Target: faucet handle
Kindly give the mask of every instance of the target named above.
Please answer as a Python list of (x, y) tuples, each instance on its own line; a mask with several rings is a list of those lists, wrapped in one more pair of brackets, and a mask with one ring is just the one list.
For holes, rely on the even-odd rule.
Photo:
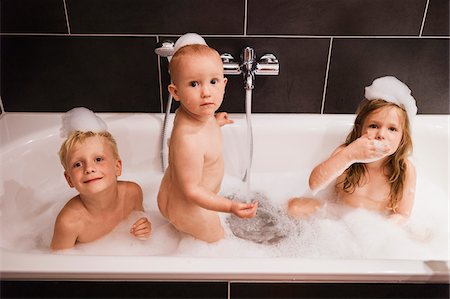
[(237, 75), (241, 74), (240, 66), (238, 63), (234, 62), (234, 58), (231, 54), (227, 53), (224, 53), (220, 56), (223, 64), (224, 72), (225, 75)]
[(279, 63), (277, 58), (272, 54), (264, 54), (260, 59), (256, 66), (255, 73), (258, 75), (278, 75), (279, 73)]

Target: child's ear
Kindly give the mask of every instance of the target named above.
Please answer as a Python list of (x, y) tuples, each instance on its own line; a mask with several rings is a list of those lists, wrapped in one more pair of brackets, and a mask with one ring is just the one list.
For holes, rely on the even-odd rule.
[(225, 87), (227, 83), (227, 81), (228, 81), (226, 77), (224, 77), (224, 82), (223, 80), (224, 86)]
[(116, 160), (116, 166), (115, 164), (116, 171), (116, 175), (117, 177), (121, 175), (122, 171), (122, 162), (119, 158), (119, 160)]
[(179, 101), (178, 91), (177, 90), (176, 85), (175, 85), (172, 83), (168, 86), (168, 90), (173, 97), (176, 101)]
[(74, 188), (74, 184), (73, 184), (69, 175), (66, 171), (64, 171), (64, 175), (66, 180), (68, 184), (71, 188)]

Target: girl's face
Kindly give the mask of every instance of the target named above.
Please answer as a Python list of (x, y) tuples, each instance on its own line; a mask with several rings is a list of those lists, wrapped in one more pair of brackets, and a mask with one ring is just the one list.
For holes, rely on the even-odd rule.
[(389, 146), (389, 155), (394, 154), (397, 150), (403, 137), (403, 126), (404, 120), (400, 108), (390, 106), (377, 109), (369, 114), (363, 123), (362, 131), (362, 135), (367, 134), (371, 138)]
[(83, 143), (75, 145), (68, 153), (67, 160), (67, 169), (65, 173), (65, 177), (70, 187), (75, 187), (80, 194), (89, 195), (93, 195), (110, 188), (116, 184), (117, 178), (121, 173), (121, 161), (115, 158), (111, 147), (103, 138), (91, 137), (86, 139)]

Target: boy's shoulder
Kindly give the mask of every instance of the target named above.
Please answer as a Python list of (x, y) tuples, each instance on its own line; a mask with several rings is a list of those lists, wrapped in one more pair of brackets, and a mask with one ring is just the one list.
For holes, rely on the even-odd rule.
[(120, 194), (127, 197), (138, 198), (142, 198), (143, 194), (142, 187), (141, 189), (140, 185), (132, 181), (118, 181), (118, 186)]
[(86, 210), (79, 195), (77, 195), (68, 201), (61, 210), (57, 216), (56, 223), (63, 226), (67, 228), (75, 228), (83, 221)]

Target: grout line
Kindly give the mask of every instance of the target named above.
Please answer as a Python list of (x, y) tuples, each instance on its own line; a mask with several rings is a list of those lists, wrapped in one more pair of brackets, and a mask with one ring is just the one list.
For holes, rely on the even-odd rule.
[(3, 102), (0, 95), (0, 105), (1, 115), (4, 115), (5, 114), (5, 110), (3, 104)]
[(244, 5), (244, 22), (243, 26), (244, 24), (243, 32), (244, 36), (247, 36), (247, 31), (248, 15), (248, 0), (245, 0)]
[(326, 95), (328, 79), (329, 75), (329, 71), (331, 62), (331, 57), (333, 41), (333, 37), (332, 39), (331, 37), (329, 45), (329, 49), (328, 53), (326, 70), (324, 83), (322, 101), (321, 106), (321, 110), (320, 114), (324, 114), (325, 99)]
[(231, 296), (230, 292), (231, 288), (231, 283), (228, 279), (227, 284), (227, 299), (228, 299), (232, 298), (229, 296)]
[(71, 35), (71, 30), (69, 20), (67, 7), (66, 2), (66, 0), (63, 0), (65, 15), (66, 23), (68, 31), (68, 34)]
[(426, 18), (427, 16), (428, 6), (429, 8), (429, 1), (431, 0), (427, 0), (425, 7), (425, 8), (422, 21), (420, 30), (419, 35), (419, 37), (422, 37), (424, 27)]
[[(161, 58), (158, 54), (157, 56), (157, 60), (158, 76), (159, 86), (159, 90), (160, 96), (159, 94), (160, 101), (160, 105), (161, 113), (164, 113), (163, 106), (163, 95), (162, 82), (161, 63)], [(156, 38), (157, 43), (159, 43), (160, 40), (158, 35)]]
[[(380, 36), (327, 36), (289, 35), (234, 35), (232, 34), (228, 35), (220, 34), (222, 35), (206, 34), (202, 37), (219, 38), (274, 38), (297, 39), (301, 38), (304, 39), (331, 39), (329, 38), (338, 39), (450, 39), (450, 36)], [(75, 34), (59, 33), (0, 33), (0, 36), (56, 36), (91, 37), (156, 37), (160, 36), (175, 37), (179, 37), (179, 34), (110, 34), (96, 33), (92, 34), (80, 33)]]

